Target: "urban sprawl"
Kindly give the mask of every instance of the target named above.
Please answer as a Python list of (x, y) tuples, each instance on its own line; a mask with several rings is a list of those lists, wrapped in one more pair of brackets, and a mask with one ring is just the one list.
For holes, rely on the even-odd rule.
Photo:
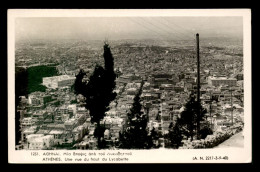
[[(38, 150), (43, 149), (47, 150), (64, 149), (97, 149), (97, 139), (94, 135), (96, 124), (91, 122), (89, 111), (81, 104), (82, 96), (74, 94), (73, 86), (77, 74), (82, 68), (90, 77), (97, 63), (103, 66), (103, 41), (95, 41), (59, 40), (61, 41), (34, 40), (30, 41), (20, 41), (16, 43), (15, 58), (15, 67), (29, 68), (35, 66), (54, 66), (58, 72), (57, 76), (42, 77), (42, 81), (40, 85), (46, 87), (45, 91), (39, 91), (31, 92), (27, 95), (18, 95), (20, 101), (17, 107), (20, 139), (15, 149)], [(109, 43), (114, 60), (114, 70), (116, 74), (116, 87), (113, 91), (117, 93), (115, 100), (111, 102), (104, 118), (99, 123), (105, 128), (104, 137), (108, 149), (119, 149), (118, 144), (120, 135), (126, 128), (127, 115), (133, 104), (134, 98), (143, 83), (141, 97), (142, 111), (148, 115), (147, 131), (154, 130), (161, 133), (160, 138), (154, 142), (161, 148), (165, 147), (166, 140), (163, 136), (169, 132), (169, 124), (174, 123), (183, 110), (191, 94), (196, 94), (197, 71), (196, 46), (194, 42), (185, 41), (121, 40), (115, 41), (111, 40)], [(243, 49), (241, 40), (219, 40), (201, 39), (200, 48), (200, 100), (203, 108), (207, 110), (206, 116), (213, 133), (223, 132), (232, 126), (243, 124), (244, 117), (243, 62)], [(183, 149), (186, 141), (183, 137)]]

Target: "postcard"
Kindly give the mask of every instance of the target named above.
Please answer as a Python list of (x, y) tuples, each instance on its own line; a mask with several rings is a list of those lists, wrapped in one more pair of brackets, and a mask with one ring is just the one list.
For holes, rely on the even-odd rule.
[(8, 162), (32, 164), (37, 163), (57, 164), (72, 163), (90, 164), (95, 163), (251, 163), (252, 157), (251, 63), (251, 9), (101, 9), (8, 9), (8, 16)]

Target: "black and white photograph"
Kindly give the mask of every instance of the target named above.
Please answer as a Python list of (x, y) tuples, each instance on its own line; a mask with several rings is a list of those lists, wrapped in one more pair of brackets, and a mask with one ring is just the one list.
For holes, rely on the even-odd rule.
[(251, 162), (251, 121), (251, 18), (249, 9), (222, 9), (150, 10), (71, 10), (23, 9), (23, 10), (8, 10), (8, 141), (9, 163), (150, 163), (178, 163), (182, 162), (199, 163), (244, 163)]

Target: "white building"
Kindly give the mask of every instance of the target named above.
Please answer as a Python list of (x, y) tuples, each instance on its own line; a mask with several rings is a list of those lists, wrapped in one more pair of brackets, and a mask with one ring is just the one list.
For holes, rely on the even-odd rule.
[(47, 77), (43, 77), (43, 82), (41, 83), (47, 87), (47, 88), (51, 88), (55, 89), (59, 87), (64, 87), (73, 85), (74, 82), (76, 78), (75, 76), (64, 75), (60, 75), (60, 76)]
[(52, 135), (48, 135), (44, 136), (43, 134), (32, 134), (27, 136), (27, 141), (28, 149), (31, 150), (40, 150), (52, 147), (54, 144), (54, 136)]
[(28, 98), (28, 103), (31, 105), (37, 105), (41, 104), (41, 100), (35, 95), (29, 95)]
[(214, 86), (226, 85), (231, 86), (236, 86), (237, 84), (237, 79), (233, 78), (221, 77), (209, 77), (208, 80), (208, 84)]
[(28, 127), (24, 129), (22, 129), (21, 134), (21, 141), (24, 142), (26, 141), (27, 136), (32, 134), (36, 133), (37, 129), (37, 127), (35, 126), (30, 126), (32, 127)]
[(70, 119), (64, 122), (65, 128), (65, 129), (70, 131), (74, 129), (74, 128), (77, 124), (78, 121), (74, 118), (70, 118)]
[(74, 116), (76, 114), (77, 110), (76, 104), (70, 104), (72, 105), (68, 105), (68, 109), (72, 110)]
[(60, 139), (62, 135), (63, 133), (64, 135), (64, 131), (60, 130), (51, 130), (49, 133), (49, 135), (52, 135), (54, 139)]
[(27, 118), (23, 118), (21, 121), (21, 128), (31, 126), (35, 124), (35, 122), (32, 117), (25, 117)]

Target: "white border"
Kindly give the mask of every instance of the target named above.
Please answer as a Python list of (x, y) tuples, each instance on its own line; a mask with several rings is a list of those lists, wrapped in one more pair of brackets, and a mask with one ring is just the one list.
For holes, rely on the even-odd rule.
[[(193, 9), (156, 10), (152, 9), (148, 10), (147, 9), (143, 10), (65, 10), (61, 9), (57, 10), (37, 9), (13, 9), (8, 11), (8, 159), (9, 163), (42, 163), (41, 157), (32, 157), (30, 153), (35, 151), (25, 151), (21, 150), (17, 151), (15, 149), (15, 124), (14, 91), (15, 75), (14, 71), (15, 35), (15, 18), (20, 17), (108, 17), (151, 16), (149, 17), (156, 16), (203, 16), (207, 17), (214, 16), (243, 16), (243, 35), (244, 71), (244, 109), (245, 119), (244, 137), (245, 141), (244, 148), (213, 149), (183, 150), (170, 150), (166, 149), (152, 150), (131, 150), (133, 156), (129, 157), (129, 161), (126, 163), (250, 163), (252, 160), (252, 130), (251, 126), (252, 121), (251, 100), (251, 9), (205, 9), (201, 10)], [(194, 156), (198, 157), (203, 156), (225, 156), (225, 155), (229, 156), (229, 160), (193, 161), (192, 158)], [(103, 150), (102, 149), (94, 152), (115, 152), (117, 151)], [(130, 152), (130, 150), (119, 151), (122, 152)], [(69, 151), (57, 151), (61, 153)], [(37, 151), (41, 154), (43, 151)], [(73, 151), (76, 152), (83, 152), (81, 151)], [(62, 163), (67, 163), (63, 161)]]

